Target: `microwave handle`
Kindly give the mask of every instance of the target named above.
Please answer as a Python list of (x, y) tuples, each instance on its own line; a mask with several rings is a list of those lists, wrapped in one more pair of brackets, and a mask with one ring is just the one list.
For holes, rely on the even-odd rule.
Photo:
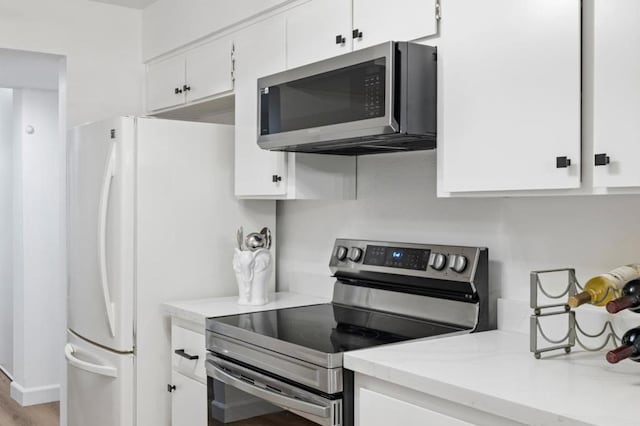
[(273, 392), (251, 384), (235, 377), (227, 373), (212, 363), (208, 363), (207, 367), (207, 371), (213, 378), (247, 393), (254, 396), (285, 408), (295, 410), (317, 416), (322, 418), (326, 418), (330, 417), (330, 407), (317, 405), (282, 395)]

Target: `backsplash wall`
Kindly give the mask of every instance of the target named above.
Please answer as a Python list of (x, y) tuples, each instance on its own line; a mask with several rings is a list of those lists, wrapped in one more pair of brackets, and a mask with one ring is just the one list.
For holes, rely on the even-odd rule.
[(436, 151), (410, 153), (366, 156), (358, 158), (358, 200), (349, 201), (277, 201), (278, 262), (278, 289), (295, 291), (327, 297), (331, 295), (333, 281), (329, 276), (328, 261), (336, 237), (377, 239), (381, 240), (485, 246), (489, 248), (491, 285), (497, 296), (512, 299), (529, 300), (529, 270), (575, 266), (579, 281), (584, 282), (588, 277), (622, 264), (640, 260), (640, 195), (440, 199), (436, 198)]

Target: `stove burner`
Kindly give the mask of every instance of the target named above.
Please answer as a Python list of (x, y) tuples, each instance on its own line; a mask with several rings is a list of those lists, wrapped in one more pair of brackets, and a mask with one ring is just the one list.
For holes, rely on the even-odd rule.
[(367, 343), (373, 341), (388, 343), (392, 343), (408, 339), (405, 337), (401, 336), (351, 324), (340, 323), (331, 331), (330, 339), (336, 352), (347, 351), (356, 349), (366, 347)]
[(383, 333), (380, 331), (357, 326), (351, 324), (347, 324), (339, 323), (335, 329), (338, 332), (342, 332), (359, 336), (373, 338), (377, 338), (384, 334), (389, 334), (387, 333)]

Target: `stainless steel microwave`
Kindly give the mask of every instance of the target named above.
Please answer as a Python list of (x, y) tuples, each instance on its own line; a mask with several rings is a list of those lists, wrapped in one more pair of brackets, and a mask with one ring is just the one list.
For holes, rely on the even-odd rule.
[(435, 47), (406, 42), (389, 42), (367, 48), (258, 79), (258, 145), (267, 150), (349, 155), (433, 149), (436, 144), (436, 124), (437, 52)]

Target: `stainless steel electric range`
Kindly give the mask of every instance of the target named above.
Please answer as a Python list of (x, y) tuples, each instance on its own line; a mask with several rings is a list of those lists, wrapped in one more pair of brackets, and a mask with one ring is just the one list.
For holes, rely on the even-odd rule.
[(343, 352), (416, 339), (425, 339), (492, 329), (489, 311), (488, 268), (488, 252), (486, 248), (337, 239), (328, 266), (336, 279), (332, 303), (266, 311), (207, 319), (206, 337), (208, 353), (207, 357), (209, 426), (231, 424), (261, 425), (256, 416), (271, 416), (268, 424), (300, 425), (319, 424), (330, 426), (353, 426), (353, 373), (343, 368)]

